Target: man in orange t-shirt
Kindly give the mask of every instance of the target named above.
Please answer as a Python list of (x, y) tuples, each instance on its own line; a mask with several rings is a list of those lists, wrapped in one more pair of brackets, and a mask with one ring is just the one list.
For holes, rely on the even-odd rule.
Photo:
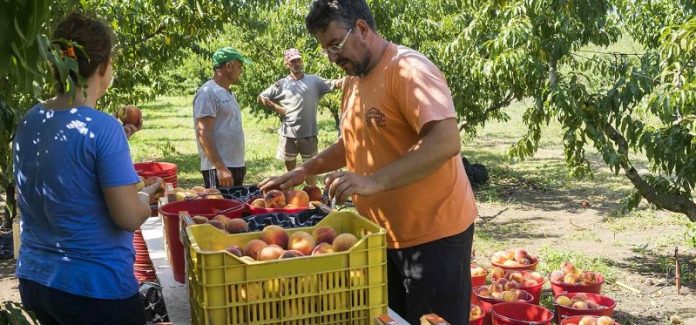
[[(282, 189), (301, 184), (306, 176), (330, 172), (326, 179), (329, 194), (340, 203), (351, 196), (359, 213), (370, 218), (387, 230), (387, 256), (389, 307), (415, 325), (423, 314), (435, 312), (453, 324), (468, 324), (471, 286), (469, 268), (475, 218), (478, 214), (473, 193), (459, 156), (461, 145), (452, 98), (444, 76), (434, 64), (421, 54), (411, 49), (390, 43), (376, 33), (374, 18), (364, 0), (314, 0), (306, 19), (306, 27), (318, 40), (332, 62), (337, 63), (349, 76), (344, 80), (341, 119), (341, 136), (335, 143), (301, 166), (280, 177), (268, 179), (261, 184), (262, 189), (278, 187)], [(335, 171), (345, 166), (348, 171)]]

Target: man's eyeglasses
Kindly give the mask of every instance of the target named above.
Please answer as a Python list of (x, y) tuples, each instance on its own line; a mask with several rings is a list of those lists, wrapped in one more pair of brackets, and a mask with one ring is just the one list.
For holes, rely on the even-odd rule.
[(327, 55), (332, 54), (339, 54), (342, 50), (343, 47), (352, 31), (351, 27), (338, 45), (336, 45), (327, 47), (324, 51)]

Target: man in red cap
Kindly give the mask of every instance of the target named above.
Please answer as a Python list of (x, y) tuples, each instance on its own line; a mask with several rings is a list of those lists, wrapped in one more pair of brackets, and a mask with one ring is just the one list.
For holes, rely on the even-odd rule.
[[(342, 80), (325, 80), (315, 75), (305, 74), (303, 70), (303, 62), (299, 50), (292, 48), (284, 51), (284, 59), (285, 65), (290, 71), (289, 75), (279, 80), (261, 93), (258, 97), (258, 101), (278, 114), (281, 118), (282, 122), (279, 129), (280, 139), (276, 157), (284, 162), (288, 172), (296, 167), (296, 158), (298, 154), (302, 156), (303, 162), (317, 155), (318, 133), (316, 118), (318, 102), (322, 96), (340, 86)], [(315, 185), (316, 177), (312, 175), (306, 180), (309, 185)]]

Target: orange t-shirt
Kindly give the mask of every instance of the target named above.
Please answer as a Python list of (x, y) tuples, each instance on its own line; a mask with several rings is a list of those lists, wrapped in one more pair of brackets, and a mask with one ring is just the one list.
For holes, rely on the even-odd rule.
[[(347, 169), (362, 175), (370, 175), (402, 157), (419, 141), (418, 135), (423, 125), (429, 122), (456, 117), (452, 97), (445, 78), (438, 68), (423, 55), (411, 49), (390, 43), (376, 66), (364, 77), (346, 77), (342, 106), (341, 132), (345, 146)], [(459, 156), (454, 156), (432, 174), (412, 184), (370, 196), (353, 196), (357, 210), (387, 230), (388, 248), (402, 248), (415, 246), (460, 233), (470, 226), (478, 214), (472, 190)]]

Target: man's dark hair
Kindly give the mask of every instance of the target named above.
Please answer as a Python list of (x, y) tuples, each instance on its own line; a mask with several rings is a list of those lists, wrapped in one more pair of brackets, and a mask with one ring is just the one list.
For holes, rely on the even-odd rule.
[(311, 5), (308, 13), (305, 19), (306, 28), (312, 35), (326, 30), (331, 21), (335, 21), (344, 25), (348, 28), (354, 26), (358, 19), (365, 20), (373, 31), (377, 31), (373, 15), (365, 0), (314, 0)]
[[(73, 55), (78, 64), (78, 70), (81, 77), (88, 79), (96, 70), (102, 64), (108, 62), (112, 54), (113, 38), (113, 32), (105, 23), (77, 12), (74, 12), (67, 15), (56, 27), (52, 38), (61, 45), (61, 50), (66, 51)], [(57, 91), (61, 94), (65, 92), (64, 86), (57, 69), (54, 68), (54, 77), (57, 83)], [(77, 85), (78, 83), (78, 77), (71, 71), (70, 76)], [(83, 50), (78, 49), (78, 44)]]

